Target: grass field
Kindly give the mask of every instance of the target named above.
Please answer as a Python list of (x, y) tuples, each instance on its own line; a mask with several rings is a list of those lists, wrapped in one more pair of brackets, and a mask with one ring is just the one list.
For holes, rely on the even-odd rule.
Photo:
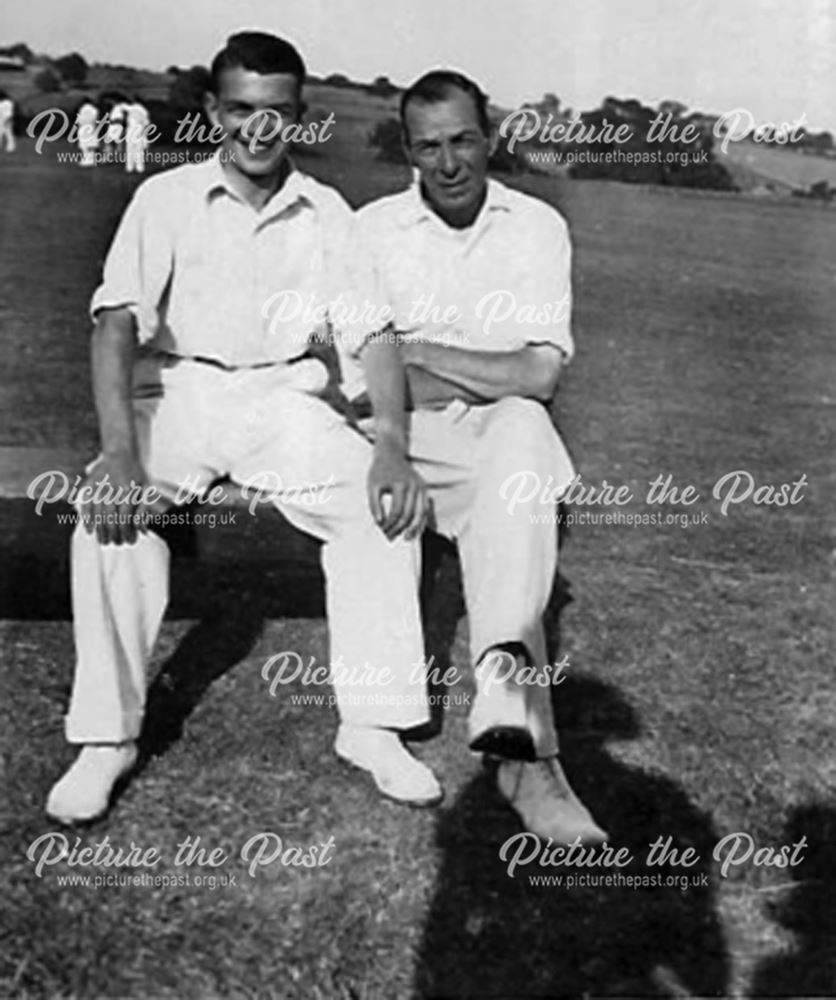
[[(465, 749), (465, 707), (453, 705), (438, 736), (415, 747), (443, 778), (447, 795), (439, 810), (410, 812), (380, 799), (362, 775), (337, 762), (330, 749), (337, 722), (333, 710), (270, 696), (259, 671), (267, 657), (286, 648), (324, 659), (326, 641), (315, 549), (286, 531), (280, 552), (248, 539), (250, 561), (176, 562), (174, 606), (157, 651), (143, 766), (107, 819), (81, 834), (83, 844), (156, 847), (170, 875), (177, 846), (188, 836), (227, 853), (218, 873), (238, 883), (214, 888), (59, 885), (66, 863), (36, 875), (25, 849), (51, 827), (40, 811), (48, 788), (73, 755), (61, 737), (72, 666), (64, 534), (20, 512), (26, 501), (0, 500), (0, 557), (9, 609), (4, 612), (0, 744), (4, 773), (0, 995), (22, 997), (261, 997), (336, 998), (756, 995), (836, 995), (836, 805), (836, 690), (832, 682), (836, 367), (833, 337), (835, 215), (809, 205), (528, 177), (521, 186), (562, 207), (574, 233), (577, 359), (567, 373), (554, 410), (586, 483), (628, 484), (635, 498), (625, 510), (645, 514), (648, 484), (661, 474), (701, 492), (692, 526), (589, 524), (570, 528), (548, 624), (555, 652), (568, 657), (567, 681), (555, 690), (564, 759), (577, 789), (641, 875), (648, 844), (661, 836), (697, 850), (701, 889), (535, 886), (522, 874), (508, 879), (497, 848), (520, 827), (491, 788), (490, 776)], [(82, 172), (24, 150), (0, 161), (0, 447), (96, 447), (88, 374), (86, 304), (117, 217), (136, 182), (115, 170)], [(428, 649), (466, 670), (466, 639), (454, 559), (445, 552), (428, 609)], [(296, 846), (335, 841), (331, 864), (311, 871), (272, 864), (250, 877), (239, 853), (245, 841), (265, 830)], [(789, 870), (742, 864), (723, 877), (711, 853), (717, 840), (741, 830), (762, 846), (808, 841), (802, 864)], [(308, 167), (359, 203), (398, 187), (405, 177), (359, 155), (341, 165), (318, 157)], [(808, 479), (800, 502), (788, 508), (741, 502), (723, 514), (711, 487), (732, 470), (748, 470), (759, 486)]]

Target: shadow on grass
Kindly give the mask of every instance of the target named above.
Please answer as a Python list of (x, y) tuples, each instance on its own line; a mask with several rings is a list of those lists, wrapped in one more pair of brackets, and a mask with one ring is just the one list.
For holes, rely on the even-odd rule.
[(254, 647), (262, 630), (264, 615), (262, 606), (256, 601), (245, 603), (231, 602), (210, 615), (189, 631), (153, 681), (149, 689), (145, 718), (139, 741), (140, 767), (152, 757), (164, 754), (182, 735), (184, 723), (195, 709), (212, 683), (246, 657)]
[(412, 739), (430, 738), (441, 733), (444, 720), (443, 695), (449, 690), (440, 682), (452, 661), (451, 653), (458, 622), (465, 613), (459, 564), (455, 544), (428, 530), (422, 537), (422, 564), (421, 605), (425, 644), (425, 658), (430, 667), (427, 690), (430, 697), (430, 722), (419, 731), (409, 734)]
[(198, 705), (212, 683), (247, 657), (257, 642), (266, 618), (324, 618), (324, 581), (318, 563), (319, 544), (294, 529), (277, 516), (271, 519), (271, 527), (257, 554), (251, 539), (247, 542), (258, 561), (220, 562), (223, 547), (208, 561), (196, 559), (183, 540), (166, 536), (172, 551), (186, 557), (173, 561), (171, 583), (172, 604), (181, 615), (184, 609), (199, 613), (200, 620), (183, 638), (150, 685), (144, 722), (139, 742), (139, 770), (153, 757), (162, 755), (181, 738), (185, 722)]
[[(521, 830), (514, 814), (501, 802), (488, 769), (471, 782), (439, 822), (436, 839), (443, 856), (441, 873), (425, 927), (416, 973), (415, 996), (675, 996), (687, 991), (706, 996), (726, 994), (730, 961), (715, 907), (707, 860), (717, 839), (709, 818), (695, 807), (671, 779), (620, 763), (607, 750), (605, 741), (638, 736), (636, 715), (616, 688), (576, 673), (559, 686), (558, 718), (563, 762), (578, 793), (610, 833), (613, 847), (628, 847), (634, 860), (626, 868), (519, 867), (512, 879), (498, 855), (502, 843)], [(687, 874), (697, 881), (684, 892), (679, 887), (575, 886), (530, 885), (529, 874), (608, 875), (616, 871), (635, 876)], [(662, 835), (678, 848), (694, 847), (701, 859), (692, 869), (646, 867), (648, 845)]]
[(754, 997), (836, 997), (836, 837), (836, 809), (822, 805), (812, 805), (795, 809), (789, 819), (786, 831), (777, 841), (782, 844), (793, 844), (806, 835), (808, 846), (804, 849), (803, 862), (795, 871), (798, 885), (788, 896), (774, 903), (770, 913), (776, 921), (795, 934), (798, 943), (794, 952), (765, 959), (755, 973), (750, 994)]
[[(276, 510), (263, 510), (255, 518), (242, 508), (232, 508), (224, 512), (235, 516), (235, 524), (196, 528), (193, 524), (169, 525), (161, 533), (172, 554), (171, 598), (166, 619), (200, 618), (219, 594), (257, 591), (269, 617), (324, 617), (323, 581), (319, 565), (319, 543), (290, 525)], [(59, 522), (54, 515), (38, 517), (30, 500), (0, 499), (0, 605), (4, 618), (23, 621), (67, 621), (71, 620), (70, 587), (70, 547), (73, 525)], [(178, 512), (185, 515), (197, 508), (184, 507)]]

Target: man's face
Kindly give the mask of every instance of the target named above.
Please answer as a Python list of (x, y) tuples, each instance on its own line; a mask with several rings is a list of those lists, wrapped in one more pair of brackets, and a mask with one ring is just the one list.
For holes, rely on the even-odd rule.
[(220, 76), (217, 95), (207, 94), (206, 109), (213, 125), (220, 124), (225, 132), (222, 149), (234, 168), (246, 176), (255, 178), (269, 176), (278, 170), (286, 153), (287, 143), (282, 141), (281, 135), (287, 127), (299, 121), (302, 110), (297, 79), (292, 74), (263, 74), (237, 67), (223, 70)]
[(412, 101), (407, 105), (404, 122), (412, 162), (419, 170), (425, 196), (438, 214), (451, 225), (458, 227), (471, 225), (483, 202), (486, 190), (488, 162), (492, 151), (492, 141), (481, 129), (475, 103), (469, 95), (457, 89), (451, 89), (445, 100), (435, 103)]

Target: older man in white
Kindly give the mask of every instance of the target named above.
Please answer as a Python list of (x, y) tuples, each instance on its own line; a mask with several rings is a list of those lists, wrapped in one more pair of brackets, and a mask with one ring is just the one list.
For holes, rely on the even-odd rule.
[(570, 327), (570, 245), (566, 223), (552, 207), (486, 178), (492, 142), (484, 95), (473, 82), (457, 73), (438, 71), (426, 75), (404, 93), (401, 106), (404, 141), (419, 178), (408, 190), (368, 205), (359, 213), (363, 245), (371, 255), (400, 332), (414, 408), (410, 430), (410, 459), (430, 490), (437, 530), (457, 543), (462, 566), (472, 659), (476, 667), (477, 696), (469, 721), (470, 748), (503, 758), (498, 769), (499, 789), (532, 832), (561, 841), (599, 841), (606, 836), (570, 788), (560, 765), (548, 683), (548, 665), (542, 618), (553, 585), (557, 554), (556, 528), (534, 499), (509, 504), (515, 485), (532, 473), (562, 489), (574, 478), (573, 466), (545, 408), (553, 396), (561, 368), (573, 355)]

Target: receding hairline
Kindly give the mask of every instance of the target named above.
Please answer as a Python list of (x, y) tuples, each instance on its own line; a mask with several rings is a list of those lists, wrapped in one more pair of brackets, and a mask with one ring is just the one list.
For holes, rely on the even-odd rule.
[(491, 127), (487, 109), (488, 98), (477, 84), (462, 74), (455, 71), (436, 70), (426, 74), (413, 83), (402, 95), (400, 105), (400, 120), (403, 133), (408, 139), (408, 129), (406, 123), (406, 116), (410, 107), (416, 104), (428, 106), (444, 103), (457, 93), (470, 99), (480, 131), (486, 136), (490, 136)]

